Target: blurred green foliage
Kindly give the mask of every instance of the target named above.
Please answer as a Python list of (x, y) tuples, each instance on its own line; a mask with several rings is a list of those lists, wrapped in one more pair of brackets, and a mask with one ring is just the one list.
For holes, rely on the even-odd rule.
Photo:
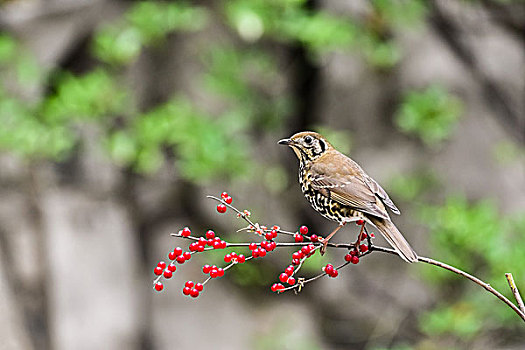
[(262, 0), (235, 0), (226, 2), (226, 15), (231, 26), (236, 29), (240, 37), (249, 42), (257, 41), (264, 36), (284, 43), (292, 43), (299, 42), (308, 49), (313, 59), (325, 53), (335, 50), (353, 50), (363, 53), (366, 60), (374, 66), (381, 68), (389, 68), (396, 64), (402, 56), (400, 46), (394, 41), (384, 34), (396, 26), (406, 28), (420, 22), (426, 13), (426, 7), (424, 2), (420, 0), (397, 1), (392, 3), (388, 1), (373, 1), (373, 12), (369, 18), (359, 19), (348, 16), (337, 15), (321, 10), (312, 11), (306, 8), (306, 1), (302, 0), (268, 1)]
[(217, 175), (240, 174), (244, 173), (248, 162), (248, 147), (246, 138), (236, 134), (234, 129), (229, 128), (221, 119), (213, 119), (195, 108), (191, 102), (184, 98), (178, 97), (143, 114), (139, 114), (124, 127), (110, 135), (108, 144), (110, 152), (114, 159), (122, 164), (133, 164), (136, 170), (143, 172), (150, 172), (158, 169), (163, 160), (162, 151), (164, 147), (172, 147), (182, 176), (195, 181), (204, 180)]
[(206, 9), (201, 7), (191, 6), (182, 2), (167, 3), (163, 2), (139, 2), (132, 6), (121, 20), (101, 27), (94, 37), (93, 48), (94, 55), (104, 62), (116, 64), (126, 64), (132, 62), (140, 54), (142, 47), (157, 43), (162, 42), (169, 33), (176, 31), (197, 31), (203, 29), (208, 21), (208, 13)]
[[(10, 86), (3, 84), (0, 90), (1, 121), (5, 126), (0, 132), (0, 147), (26, 157), (47, 157), (60, 160), (69, 155), (82, 138), (77, 131), (81, 125), (88, 123), (99, 130), (100, 142), (119, 165), (131, 167), (140, 172), (153, 172), (163, 164), (169, 154), (173, 154), (182, 176), (193, 181), (206, 181), (218, 175), (242, 175), (252, 171), (262, 172), (269, 191), (281, 191), (285, 172), (279, 167), (257, 167), (250, 163), (251, 146), (246, 136), (251, 128), (274, 129), (282, 125), (283, 118), (293, 110), (293, 100), (275, 58), (262, 47), (242, 47), (226, 41), (211, 45), (198, 57), (204, 68), (202, 81), (211, 92), (220, 98), (223, 107), (211, 112), (203, 110), (187, 97), (177, 94), (171, 99), (143, 113), (134, 102), (122, 68), (133, 63), (146, 47), (163, 46), (169, 34), (199, 32), (209, 27), (212, 13), (208, 8), (184, 2), (136, 2), (118, 19), (100, 26), (93, 37), (92, 52), (101, 62), (95, 69), (82, 75), (58, 71), (50, 76), (51, 93), (33, 99), (25, 97), (23, 91), (45, 78), (38, 65), (11, 36), (0, 34), (0, 69)], [(392, 66), (400, 57), (401, 53), (395, 42), (381, 34), (389, 29), (416, 22), (424, 16), (425, 8), (420, 1), (408, 0), (395, 5), (382, 1), (374, 1), (372, 17), (364, 20), (307, 8), (305, 0), (267, 1), (236, 0), (220, 2), (225, 23), (244, 41), (252, 43), (263, 37), (280, 43), (303, 45), (313, 58), (337, 50), (361, 50), (370, 63), (380, 66)], [(350, 144), (334, 133), (334, 143)]]
[(421, 169), (410, 174), (397, 175), (392, 178), (388, 187), (390, 192), (397, 198), (399, 198), (407, 202), (421, 201), (426, 193), (431, 190), (436, 188), (439, 184), (439, 180), (434, 172), (425, 169)]
[(404, 132), (418, 136), (427, 146), (436, 146), (451, 136), (452, 132), (462, 113), (462, 105), (458, 99), (452, 96), (441, 86), (435, 85), (420, 91), (411, 91), (406, 94), (396, 115), (395, 120), (398, 127)]
[(57, 80), (56, 84), (57, 88), (55, 93), (47, 97), (42, 103), (41, 110), (38, 111), (41, 116), (42, 121), (48, 125), (65, 124), (80, 120), (101, 119), (124, 113), (129, 105), (129, 99), (127, 99), (127, 92), (117, 80), (115, 76), (110, 75), (107, 71), (101, 69), (97, 69), (82, 76), (75, 76), (66, 72)]
[[(503, 215), (492, 202), (486, 201), (470, 203), (463, 197), (457, 195), (448, 198), (443, 206), (427, 205), (422, 208), (421, 217), (430, 230), (430, 245), (433, 256), (440, 260), (474, 274), (489, 283), (495, 288), (513, 299), (504, 275), (507, 272), (513, 272), (518, 289), (525, 290), (525, 277), (521, 268), (525, 265), (525, 213), (517, 213), (510, 215)], [(482, 328), (491, 329), (505, 326), (517, 327), (515, 313), (491, 295), (484, 293), (480, 287), (467, 280), (442, 269), (433, 269), (426, 266), (421, 268), (421, 273), (433, 284), (442, 288), (441, 302), (437, 308), (423, 315), (421, 322), (422, 330), (431, 336), (447, 333), (456, 335), (463, 339), (468, 339), (476, 335)], [(446, 293), (446, 286), (454, 285), (455, 293)]]

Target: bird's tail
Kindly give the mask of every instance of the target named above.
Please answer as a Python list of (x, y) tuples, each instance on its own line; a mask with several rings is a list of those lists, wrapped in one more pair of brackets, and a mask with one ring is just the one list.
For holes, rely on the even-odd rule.
[(388, 219), (384, 219), (370, 216), (368, 217), (373, 224), (381, 233), (388, 242), (396, 251), (402, 259), (410, 263), (415, 262), (419, 259), (416, 253), (394, 224)]

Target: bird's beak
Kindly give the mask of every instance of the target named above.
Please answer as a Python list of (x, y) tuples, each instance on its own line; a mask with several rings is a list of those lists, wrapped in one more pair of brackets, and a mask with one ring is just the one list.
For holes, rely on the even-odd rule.
[(293, 143), (294, 142), (290, 139), (282, 139), (278, 141), (278, 144), (283, 145), (289, 145)]

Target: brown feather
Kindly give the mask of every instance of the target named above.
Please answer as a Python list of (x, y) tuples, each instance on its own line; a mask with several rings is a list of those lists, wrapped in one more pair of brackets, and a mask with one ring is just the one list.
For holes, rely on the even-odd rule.
[(404, 260), (411, 263), (418, 261), (418, 257), (416, 253), (400, 232), (394, 224), (388, 219), (382, 219), (374, 217), (367, 217), (372, 223), (381, 233), (388, 242), (397, 252)]

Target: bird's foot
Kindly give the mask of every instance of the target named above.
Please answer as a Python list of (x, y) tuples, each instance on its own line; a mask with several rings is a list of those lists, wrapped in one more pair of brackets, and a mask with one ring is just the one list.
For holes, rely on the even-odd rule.
[(320, 254), (322, 257), (325, 253), (327, 248), (327, 245), (329, 241), (329, 239), (319, 239), (319, 242), (323, 244), (320, 249)]

